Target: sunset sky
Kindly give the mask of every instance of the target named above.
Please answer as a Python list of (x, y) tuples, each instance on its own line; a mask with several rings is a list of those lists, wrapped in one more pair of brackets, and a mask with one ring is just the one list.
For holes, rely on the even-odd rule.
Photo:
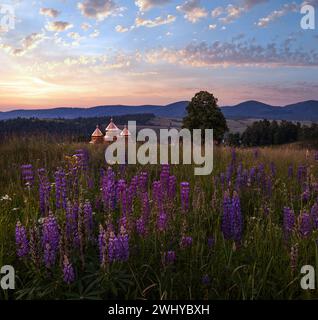
[[(254, 0), (233, 0), (229, 1), (207, 0), (68, 0), (41, 1), (23, 0), (18, 1), (0, 0), (0, 4), (15, 4), (15, 29), (8, 31), (0, 28), (0, 111), (22, 108), (46, 108), (68, 106), (86, 107), (110, 104), (163, 104), (189, 99), (198, 91), (203, 89), (213, 92), (219, 99), (219, 105), (230, 105), (252, 99), (276, 105), (281, 105), (311, 99), (318, 99), (318, 30), (302, 30), (300, 26), (300, 8), (304, 1)], [(316, 6), (316, 19), (318, 22), (318, 0), (305, 1)]]

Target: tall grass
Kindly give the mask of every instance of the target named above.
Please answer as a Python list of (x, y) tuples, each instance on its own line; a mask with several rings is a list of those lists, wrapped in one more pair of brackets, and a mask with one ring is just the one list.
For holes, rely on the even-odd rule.
[[(46, 167), (52, 183), (55, 169), (66, 164), (65, 156), (73, 155), (76, 149), (87, 148), (90, 155), (89, 173), (94, 182), (93, 188), (89, 190), (82, 186), (82, 200), (89, 199), (94, 207), (95, 236), (98, 236), (98, 224), (111, 220), (115, 225), (120, 215), (120, 207), (109, 213), (93, 205), (100, 194), (100, 169), (105, 168), (103, 147), (85, 144), (57, 143), (42, 137), (27, 139), (12, 139), (0, 145), (0, 197), (8, 195), (8, 200), (0, 200), (0, 265), (11, 264), (15, 267), (17, 278), (16, 290), (9, 295), (16, 299), (45, 299), (50, 298), (73, 299), (87, 298), (96, 299), (126, 298), (139, 299), (299, 299), (318, 298), (318, 291), (303, 291), (300, 287), (300, 266), (307, 264), (317, 266), (317, 229), (310, 236), (303, 239), (296, 230), (287, 244), (283, 239), (283, 208), (287, 206), (293, 208), (298, 216), (302, 210), (309, 210), (317, 198), (317, 190), (314, 184), (318, 182), (317, 166), (312, 153), (306, 155), (306, 150), (292, 147), (264, 148), (259, 150), (259, 157), (255, 158), (253, 149), (236, 150), (237, 164), (242, 163), (243, 167), (249, 169), (260, 164), (265, 164), (266, 174), (270, 175), (270, 164), (274, 163), (277, 171), (273, 181), (271, 196), (263, 194), (265, 186), (250, 184), (239, 191), (244, 224), (243, 238), (240, 246), (224, 238), (221, 231), (221, 220), (223, 209), (223, 196), (226, 189), (234, 190), (234, 177), (226, 187), (222, 187), (220, 181), (215, 179), (225, 172), (232, 159), (231, 149), (220, 147), (215, 151), (213, 175), (207, 176), (193, 176), (193, 166), (173, 166), (171, 171), (177, 178), (177, 182), (188, 181), (191, 187), (190, 210), (185, 216), (180, 209), (180, 195), (177, 196), (169, 213), (168, 226), (164, 232), (158, 232), (156, 225), (156, 211), (152, 211), (148, 237), (140, 237), (134, 230), (130, 234), (130, 259), (126, 262), (114, 262), (101, 269), (98, 259), (98, 248), (96, 242), (87, 247), (85, 267), (80, 266), (79, 258), (75, 253), (72, 257), (76, 273), (76, 281), (70, 285), (63, 284), (62, 271), (58, 265), (54, 270), (37, 269), (29, 262), (17, 258), (14, 235), (15, 224), (19, 219), (27, 228), (40, 218), (37, 189), (27, 190), (21, 180), (20, 165), (30, 163), (36, 168)], [(305, 203), (301, 198), (302, 190), (296, 178), (288, 179), (288, 168), (290, 164), (296, 170), (299, 165), (305, 165), (310, 169), (311, 197)], [(149, 171), (149, 181), (159, 180), (160, 166), (138, 166), (127, 166), (124, 176), (128, 181), (141, 170)], [(175, 264), (166, 266), (162, 263), (163, 252), (175, 249), (177, 258)], [(290, 248), (297, 243), (299, 252), (295, 273), (291, 268)], [(193, 242), (189, 248), (179, 248), (182, 234), (192, 236)], [(133, 220), (140, 215), (140, 201), (134, 201)], [(113, 166), (119, 178), (122, 174), (119, 166)], [(56, 214), (61, 220), (66, 213), (57, 210)], [(208, 275), (210, 283), (202, 283), (203, 275)], [(213, 246), (208, 245), (208, 238), (213, 238)], [(8, 298), (8, 293), (2, 292), (3, 298)], [(55, 202), (53, 192), (51, 202)]]

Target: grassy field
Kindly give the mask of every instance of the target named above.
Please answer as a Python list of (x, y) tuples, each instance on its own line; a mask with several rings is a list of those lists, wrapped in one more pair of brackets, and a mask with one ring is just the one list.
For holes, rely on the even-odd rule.
[[(13, 139), (0, 144), (0, 265), (12, 264), (16, 271), (16, 290), (0, 293), (1, 298), (26, 299), (228, 299), (305, 299), (318, 298), (318, 290), (305, 291), (300, 288), (300, 268), (304, 265), (313, 265), (318, 273), (318, 211), (315, 205), (318, 194), (318, 170), (315, 152), (292, 147), (234, 150), (220, 147), (215, 150), (214, 169), (212, 176), (194, 177), (192, 166), (114, 166), (111, 170), (104, 164), (104, 147), (85, 144), (57, 143), (44, 137)], [(32, 165), (32, 175), (26, 168), (21, 172), (21, 165)], [(38, 177), (39, 168), (46, 168)]]

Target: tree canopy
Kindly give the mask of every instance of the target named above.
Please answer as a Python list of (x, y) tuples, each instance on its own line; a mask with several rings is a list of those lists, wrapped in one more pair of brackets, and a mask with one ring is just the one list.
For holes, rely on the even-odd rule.
[(194, 96), (186, 109), (187, 113), (183, 120), (183, 127), (191, 130), (196, 129), (213, 129), (214, 137), (218, 142), (222, 141), (225, 133), (228, 129), (225, 117), (218, 106), (218, 99), (212, 94), (206, 91), (201, 91)]

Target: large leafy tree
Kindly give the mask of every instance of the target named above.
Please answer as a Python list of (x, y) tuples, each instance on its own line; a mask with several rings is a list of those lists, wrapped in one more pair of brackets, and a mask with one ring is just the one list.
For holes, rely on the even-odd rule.
[(213, 129), (214, 135), (214, 139), (218, 141), (218, 142), (222, 141), (224, 135), (226, 131), (228, 131), (226, 120), (223, 114), (217, 104), (218, 100), (214, 95), (210, 93), (205, 91), (201, 91), (194, 96), (189, 104), (187, 108), (187, 114), (183, 120), (183, 127), (191, 130), (196, 129)]

